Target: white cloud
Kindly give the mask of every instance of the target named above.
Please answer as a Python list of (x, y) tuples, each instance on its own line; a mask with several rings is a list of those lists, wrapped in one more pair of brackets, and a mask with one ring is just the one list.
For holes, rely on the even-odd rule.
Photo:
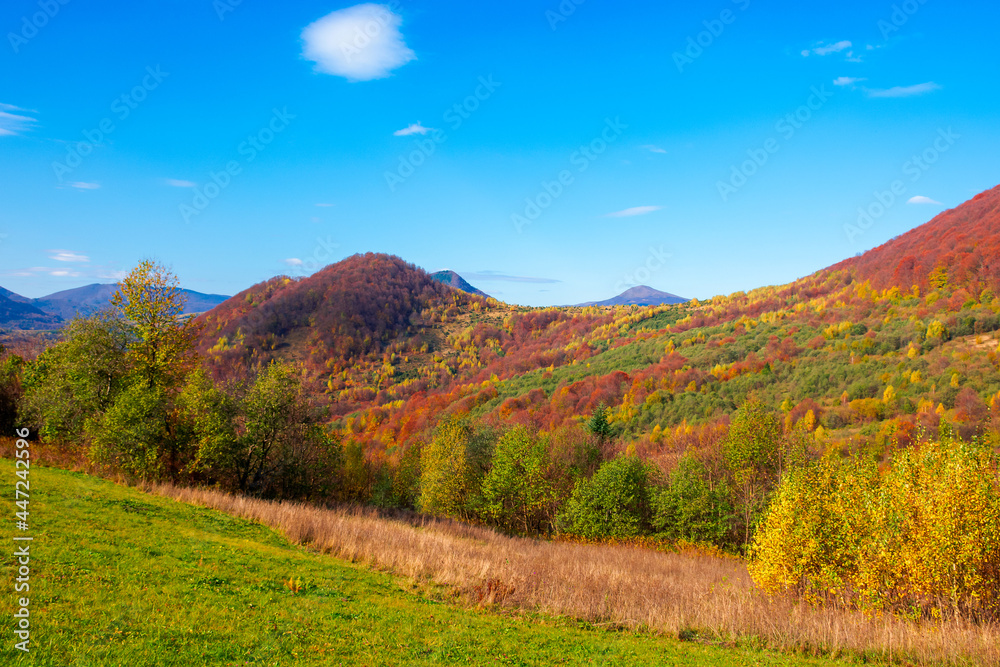
[(177, 179), (166, 179), (166, 183), (170, 186), (175, 187), (185, 188), (189, 188), (196, 187), (196, 183), (190, 181)]
[(0, 103), (0, 136), (13, 136), (21, 134), (30, 125), (35, 122), (34, 118), (18, 113), (11, 112), (26, 112), (27, 110), (8, 104)]
[(395, 131), (393, 134), (398, 137), (403, 137), (416, 134), (425, 135), (434, 130), (434, 128), (425, 128), (419, 120), (418, 122), (400, 130)]
[(83, 190), (93, 190), (98, 189), (101, 187), (99, 183), (83, 182), (74, 182), (69, 184), (72, 188)]
[(875, 89), (867, 91), (869, 96), (873, 98), (896, 98), (916, 96), (932, 92), (941, 89), (941, 86), (933, 82), (928, 82), (911, 86), (899, 86), (883, 90)]
[(298, 267), (303, 265), (303, 260), (296, 258), (288, 258), (281, 261), (288, 266), (294, 267)]
[(930, 198), (925, 196), (918, 196), (911, 197), (907, 202), (909, 204), (923, 204), (938, 205), (942, 207), (943, 203)]
[(664, 207), (658, 206), (639, 206), (608, 214), (604, 217), (613, 217), (617, 218), (638, 216), (648, 214), (662, 209)]
[(308, 26), (301, 32), (304, 43), (303, 56), (308, 60), (316, 62), (317, 71), (347, 78), (351, 82), (365, 81), (388, 77), (396, 69), (415, 59), (415, 53), (407, 47), (399, 28), (403, 20), (386, 5), (366, 3), (332, 12)]
[(323, 208), (329, 207), (333, 207), (334, 205), (335, 204), (327, 203), (318, 203), (314, 206), (321, 207), (325, 207)]
[(860, 78), (841, 76), (834, 80), (833, 84), (837, 86), (845, 86), (854, 85), (860, 82), (866, 81), (866, 78)]
[(87, 256), (73, 251), (65, 250), (49, 250), (50, 255), (50, 259), (57, 261), (64, 262), (86, 263), (91, 259)]
[(847, 40), (843, 40), (832, 44), (821, 44), (811, 49), (806, 49), (801, 52), (802, 56), (808, 56), (812, 54), (823, 56), (843, 51), (852, 47), (852, 42)]
[(643, 145), (639, 147), (654, 153), (662, 154), (666, 154), (667, 152), (666, 150), (659, 147), (655, 145), (650, 144), (648, 145)]

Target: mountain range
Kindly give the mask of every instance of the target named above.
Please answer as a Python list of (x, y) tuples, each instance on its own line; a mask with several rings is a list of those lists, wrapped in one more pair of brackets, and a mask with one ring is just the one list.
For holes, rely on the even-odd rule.
[[(110, 305), (111, 298), (117, 289), (117, 284), (90, 284), (82, 287), (61, 291), (36, 299), (27, 298), (0, 287), (0, 328), (27, 330), (46, 330), (57, 329), (77, 315), (86, 316)], [(184, 314), (195, 314), (210, 310), (227, 300), (228, 296), (202, 293), (181, 288), (180, 293), (185, 301)]]

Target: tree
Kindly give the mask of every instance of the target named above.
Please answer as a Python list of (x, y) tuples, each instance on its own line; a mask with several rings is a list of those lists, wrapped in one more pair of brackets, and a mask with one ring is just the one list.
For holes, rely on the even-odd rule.
[(340, 462), (340, 443), (329, 437), (319, 423), (318, 417), (307, 402), (301, 384), (290, 366), (273, 361), (260, 374), (244, 397), (237, 420), (237, 439), (233, 460), (238, 487), (242, 492), (289, 497), (328, 492)]
[(724, 548), (730, 543), (730, 527), (733, 511), (725, 485), (712, 484), (705, 466), (693, 455), (688, 453), (681, 457), (677, 467), (671, 475), (669, 485), (654, 497), (653, 529), (671, 539), (710, 543)]
[(612, 428), (608, 418), (609, 410), (605, 404), (601, 403), (594, 411), (586, 426), (587, 430), (596, 436), (603, 443), (610, 439), (612, 435)]
[(90, 454), (92, 459), (98, 462), (111, 465), (127, 473), (143, 479), (159, 477), (169, 465), (164, 460), (164, 444), (169, 436), (167, 428), (168, 404), (165, 392), (157, 386), (150, 386), (140, 379), (122, 391), (108, 410), (87, 419), (86, 428), (92, 443)]
[(600, 538), (625, 539), (636, 536), (648, 531), (651, 512), (649, 483), (650, 469), (636, 456), (620, 456), (603, 464), (590, 480), (582, 480), (577, 483), (560, 519), (560, 524), (567, 533), (590, 539)]
[(193, 319), (183, 317), (183, 302), (176, 276), (159, 264), (144, 260), (123, 279), (111, 300), (112, 309), (128, 325), (132, 339), (129, 346), (129, 355), (137, 371), (150, 386), (172, 387), (177, 385), (194, 363), (194, 341), (197, 329)]
[(0, 344), (0, 434), (9, 435), (20, 425), (17, 421), (18, 417), (18, 403), (22, 394), (22, 384), (21, 380), (24, 364), (22, 358), (16, 355), (5, 355), (5, 347)]
[(128, 358), (129, 336), (127, 326), (110, 311), (103, 311), (86, 318), (76, 318), (69, 323), (63, 333), (63, 341), (46, 350), (25, 368), (24, 381), (25, 394), (21, 407), (26, 417), (45, 439), (67, 441), (83, 437), (85, 421), (106, 411), (129, 384), (132, 367)]
[(766, 506), (770, 493), (775, 487), (783, 467), (782, 429), (779, 421), (760, 400), (752, 398), (739, 408), (735, 415), (727, 437), (723, 444), (723, 452), (732, 480), (733, 501), (741, 519), (744, 535), (743, 544), (748, 544), (750, 537), (750, 532), (756, 517)]
[(494, 452), (492, 466), (482, 482), (481, 491), (484, 515), (491, 522), (508, 531), (518, 531), (528, 534), (543, 530), (545, 522), (545, 511), (550, 501), (552, 493), (551, 484), (546, 478), (548, 459), (546, 444), (543, 440), (533, 438), (525, 427), (516, 427), (500, 437)]
[(455, 517), (465, 517), (467, 513), (467, 502), (471, 489), (471, 469), (468, 453), (468, 446), (472, 436), (472, 430), (465, 422), (452, 418), (439, 424), (434, 439), (421, 450), (421, 489), (418, 504), (421, 511)]

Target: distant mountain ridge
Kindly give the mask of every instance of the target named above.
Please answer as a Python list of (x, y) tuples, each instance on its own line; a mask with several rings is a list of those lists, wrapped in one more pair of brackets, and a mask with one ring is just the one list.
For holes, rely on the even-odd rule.
[[(78, 315), (87, 316), (110, 305), (111, 298), (119, 285), (97, 283), (54, 293), (37, 299), (24, 297), (0, 287), (0, 328), (8, 328), (29, 330), (58, 328)], [(205, 312), (224, 302), (230, 297), (222, 295), (207, 294), (180, 288), (179, 293), (185, 301), (184, 314), (191, 314)]]
[(489, 295), (473, 286), (469, 283), (457, 273), (451, 270), (443, 270), (430, 274), (432, 279), (465, 292), (479, 296), (489, 298)]
[(634, 305), (642, 306), (667, 305), (674, 305), (684, 303), (690, 300), (670, 293), (660, 291), (644, 285), (640, 285), (629, 289), (617, 296), (607, 300), (578, 304), (579, 307), (596, 306), (611, 306)]

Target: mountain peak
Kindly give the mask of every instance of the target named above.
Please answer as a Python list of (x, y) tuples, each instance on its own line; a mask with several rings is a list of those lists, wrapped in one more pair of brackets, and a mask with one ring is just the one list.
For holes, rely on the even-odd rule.
[(429, 275), (436, 281), (465, 292), (484, 297), (489, 298), (489, 295), (474, 287), (453, 270), (442, 270)]
[(582, 303), (577, 305), (582, 307), (589, 306), (612, 306), (629, 305), (648, 306), (669, 304), (670, 305), (684, 303), (689, 300), (670, 293), (660, 291), (645, 285), (639, 285), (628, 289), (617, 296), (603, 301)]

